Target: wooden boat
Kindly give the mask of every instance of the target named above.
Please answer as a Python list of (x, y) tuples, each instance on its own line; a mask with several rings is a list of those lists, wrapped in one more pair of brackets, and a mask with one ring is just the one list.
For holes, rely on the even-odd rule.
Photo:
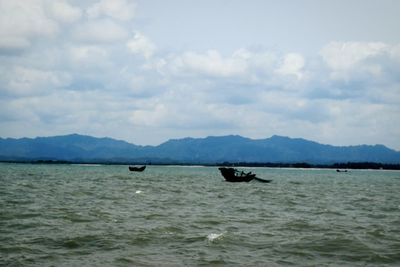
[(253, 180), (254, 179), (259, 181), (262, 182), (268, 183), (272, 181), (273, 180), (267, 180), (256, 177), (256, 174), (252, 174), (251, 172), (246, 173), (242, 171), (236, 170), (238, 169), (232, 168), (220, 167), (219, 169), (222, 175), (225, 179), (225, 181), (232, 182), (249, 182)]
[(129, 169), (130, 171), (141, 172), (145, 170), (146, 166), (137, 167), (131, 166), (129, 166)]

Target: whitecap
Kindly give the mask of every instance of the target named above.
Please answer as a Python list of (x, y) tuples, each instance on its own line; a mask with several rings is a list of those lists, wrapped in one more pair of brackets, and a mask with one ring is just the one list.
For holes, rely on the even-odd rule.
[(207, 235), (207, 239), (209, 242), (213, 242), (219, 240), (223, 238), (224, 233), (218, 233), (220, 234), (214, 233), (210, 233), (212, 234)]
[(142, 192), (141, 190), (138, 190), (134, 193), (139, 194), (143, 193)]

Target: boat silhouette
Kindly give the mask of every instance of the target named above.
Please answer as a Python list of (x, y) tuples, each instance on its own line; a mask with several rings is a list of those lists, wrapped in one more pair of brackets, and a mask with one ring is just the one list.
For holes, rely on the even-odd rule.
[(220, 167), (219, 169), (226, 182), (249, 182), (253, 180), (256, 180), (261, 182), (268, 183), (272, 181), (273, 180), (267, 180), (256, 177), (256, 174), (251, 173), (253, 172), (248, 172), (240, 171), (234, 168), (232, 168)]
[(135, 166), (129, 166), (129, 169), (130, 171), (141, 172), (145, 170), (146, 166), (137, 167)]

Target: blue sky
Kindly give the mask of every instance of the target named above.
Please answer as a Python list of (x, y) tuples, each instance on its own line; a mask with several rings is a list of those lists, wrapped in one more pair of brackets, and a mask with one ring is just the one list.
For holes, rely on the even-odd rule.
[(265, 138), (275, 134), (309, 139), (324, 143), (338, 145), (383, 144), (400, 151), (400, 34), (398, 30), (400, 1), (354, 1), (270, 1), (206, 0), (202, 1), (120, 0), (61, 1), (43, 0), (0, 0), (0, 137), (32, 137), (77, 133), (118, 138), (137, 144), (158, 144), (171, 138), (237, 134), (252, 138)]

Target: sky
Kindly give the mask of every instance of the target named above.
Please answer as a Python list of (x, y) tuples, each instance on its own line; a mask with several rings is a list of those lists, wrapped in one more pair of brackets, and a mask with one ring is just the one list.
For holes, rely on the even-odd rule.
[(205, 0), (199, 1), (177, 0), (0, 0), (0, 137), (29, 137), (61, 135), (75, 133), (120, 139), (139, 145), (156, 145), (175, 138), (217, 136), (235, 134), (255, 139), (279, 135), (312, 140), (325, 144), (339, 145), (382, 144), (400, 151), (400, 15), (400, 1), (394, 0), (275, 0)]

